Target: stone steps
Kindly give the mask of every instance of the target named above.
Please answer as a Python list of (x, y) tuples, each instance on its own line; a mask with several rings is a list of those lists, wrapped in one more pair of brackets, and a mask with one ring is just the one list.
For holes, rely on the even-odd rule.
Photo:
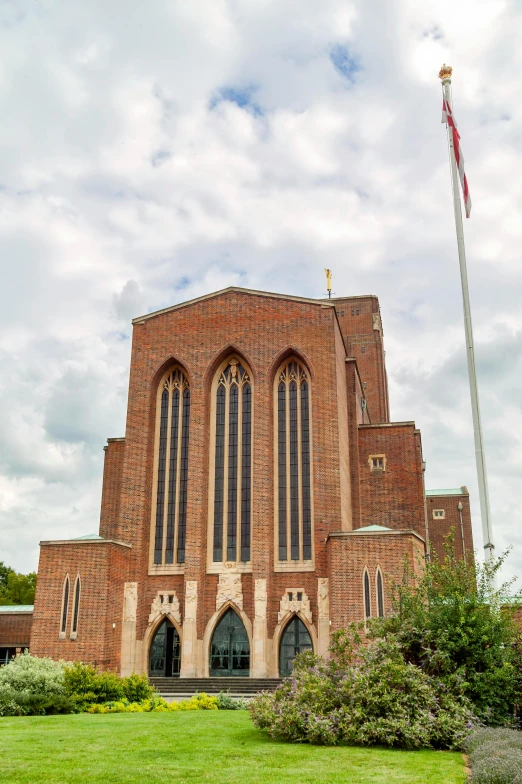
[(208, 694), (217, 694), (221, 692), (229, 693), (234, 696), (252, 696), (261, 691), (274, 691), (283, 680), (279, 678), (272, 678), (224, 677), (194, 678), (150, 677), (149, 680), (152, 686), (163, 696), (190, 696), (202, 691)]

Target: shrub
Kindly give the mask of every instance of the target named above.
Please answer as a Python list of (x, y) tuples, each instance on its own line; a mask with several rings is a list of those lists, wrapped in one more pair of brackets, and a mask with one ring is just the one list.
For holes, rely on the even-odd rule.
[(117, 701), (112, 701), (102, 704), (96, 703), (91, 705), (86, 708), (86, 712), (94, 714), (120, 713), (137, 712), (171, 712), (191, 710), (217, 710), (217, 698), (201, 693), (189, 699), (178, 702), (167, 703), (162, 697), (154, 697), (138, 702), (131, 702), (125, 699)]
[(514, 730), (504, 729), (482, 728), (471, 734), (465, 741), (465, 748), (470, 754), (470, 761), (472, 769), (472, 784), (522, 784), (522, 733)]
[(154, 696), (154, 690), (151, 686), (146, 675), (133, 674), (122, 679), (123, 681), (123, 690), (125, 698), (131, 702), (139, 702)]
[(65, 667), (64, 678), (65, 690), (68, 695), (73, 696), (79, 706), (85, 706), (92, 703), (102, 703), (125, 700), (131, 703), (138, 703), (153, 696), (155, 691), (150, 685), (146, 676), (134, 674), (123, 678), (112, 672), (99, 672), (91, 665), (75, 662)]
[(64, 677), (65, 663), (53, 661), (49, 658), (38, 658), (26, 652), (15, 657), (5, 666), (0, 668), (0, 689), (7, 687), (14, 692), (23, 692), (42, 695), (48, 695), (65, 694)]
[(491, 726), (503, 726), (512, 722), (514, 712), (522, 700), (522, 658), (520, 654), (521, 634), (514, 615), (522, 600), (522, 594), (510, 599), (513, 580), (495, 588), (499, 572), (507, 556), (507, 552), (494, 561), (483, 564), (456, 559), (451, 534), (445, 545), (446, 557), (442, 562), (433, 557), (421, 578), (414, 578), (406, 568), (403, 583), (395, 587), (390, 617), (373, 621), (371, 629), (375, 638), (395, 635), (407, 660), (432, 675), (445, 679), (450, 689), (455, 678), (459, 679), (480, 720)]
[(248, 705), (248, 700), (241, 698), (234, 698), (229, 694), (224, 692), (220, 692), (216, 697), (218, 709), (221, 710), (242, 710), (247, 709)]
[(264, 694), (253, 698), (249, 706), (254, 723), (274, 737), (292, 741), (302, 741), (331, 745), (342, 743), (369, 745), (377, 744), (412, 749), (424, 747), (439, 748), (460, 748), (474, 721), (469, 701), (461, 694), (448, 690), (443, 682), (425, 673), (413, 664), (406, 662), (396, 641), (390, 638), (355, 650), (355, 659), (347, 653), (353, 649), (351, 640), (342, 645), (338, 634), (331, 651), (333, 657), (327, 662), (309, 653), (296, 658), (293, 678), (285, 682), (272, 694)]

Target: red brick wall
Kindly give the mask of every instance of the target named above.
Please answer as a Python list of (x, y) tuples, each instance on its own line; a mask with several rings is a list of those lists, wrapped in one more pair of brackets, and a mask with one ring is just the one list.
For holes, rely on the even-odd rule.
[[(356, 359), (363, 384), (366, 384), (365, 391), (370, 419), (372, 423), (390, 422), (389, 410), (388, 393), (382, 330), (380, 323), (380, 311), (377, 296), (365, 296), (367, 297), (339, 298), (332, 300), (335, 305), (348, 356)], [(374, 315), (379, 316), (379, 329), (374, 329)]]
[(400, 581), (403, 575), (405, 557), (412, 571), (417, 573), (424, 568), (424, 543), (414, 534), (405, 532), (398, 534), (359, 534), (353, 533), (332, 535), (328, 541), (330, 592), (330, 616), (332, 621), (331, 632), (345, 628), (353, 621), (364, 621), (365, 616), (364, 605), (363, 580), (364, 568), (369, 572), (372, 615), (377, 615), (376, 573), (379, 566), (383, 577), (384, 611), (390, 611), (390, 593), (392, 585)]
[(99, 534), (105, 538), (115, 538), (118, 526), (118, 522), (123, 462), (125, 443), (124, 439), (108, 439), (108, 444), (105, 448), (101, 508)]
[(14, 612), (4, 613), (0, 612), (0, 647), (20, 647), (23, 649), (30, 647), (31, 628), (33, 618), (32, 613), (12, 613)]
[[(412, 529), (425, 538), (424, 496), (422, 469), (422, 452), (419, 432), (412, 423), (398, 423), (384, 426), (365, 425), (359, 426), (359, 458), (361, 509), (361, 527), (376, 524), (396, 529)], [(371, 471), (368, 461), (371, 454), (384, 454), (386, 458), (386, 469), (382, 471)]]
[[(191, 408), (185, 580), (198, 580), (198, 637), (215, 611), (217, 577), (206, 575), (206, 560), (209, 476), (210, 385), (219, 363), (232, 351), (239, 353), (251, 367), (254, 384), (254, 432), (252, 506), (253, 514), (252, 577), (243, 576), (245, 611), (252, 603), (249, 581), (261, 576), (268, 579), (269, 600), (277, 605), (286, 586), (314, 579), (309, 575), (272, 575), (274, 559), (273, 384), (276, 371), (286, 356), (294, 352), (307, 364), (312, 376), (312, 432), (314, 495), (314, 541), (317, 576), (326, 576), (326, 536), (331, 531), (340, 529), (342, 524), (341, 494), (349, 499), (349, 486), (341, 490), (340, 443), (347, 444), (346, 421), (339, 426), (339, 411), (347, 402), (339, 400), (345, 381), (338, 381), (339, 328), (333, 306), (230, 291), (157, 316), (135, 325), (131, 363), (128, 411), (118, 531), (115, 538), (133, 544), (131, 573), (138, 582), (137, 639), (142, 638), (146, 628), (150, 602), (158, 590), (170, 587), (176, 590), (182, 609), (183, 581), (179, 576), (148, 577), (148, 569), (156, 390), (160, 377), (175, 360), (186, 369), (191, 385)], [(313, 597), (317, 591), (316, 579), (310, 589)]]
[[(68, 660), (80, 660), (86, 662), (94, 662), (103, 669), (117, 670), (119, 666), (119, 655), (123, 606), (123, 586), (128, 577), (128, 568), (130, 549), (111, 542), (71, 542), (65, 543), (42, 543), (41, 548), (31, 641), (31, 652), (36, 655)], [(65, 639), (59, 639), (60, 629), (63, 585), (67, 572), (70, 579), (70, 586), (66, 634)], [(76, 640), (70, 640), (75, 580), (79, 572), (81, 580), (81, 592)]]
[[(472, 530), (469, 493), (464, 486), (465, 495), (441, 496), (427, 496), (428, 527), (431, 550), (435, 553), (440, 560), (444, 560), (444, 540), (449, 534), (451, 529), (454, 529), (454, 549), (456, 557), (460, 559), (463, 553), (462, 536), (458, 503), (463, 502), (462, 518), (464, 533), (464, 548), (468, 559), (474, 560), (473, 536)], [(444, 510), (445, 514), (445, 519), (433, 519), (433, 509)]]

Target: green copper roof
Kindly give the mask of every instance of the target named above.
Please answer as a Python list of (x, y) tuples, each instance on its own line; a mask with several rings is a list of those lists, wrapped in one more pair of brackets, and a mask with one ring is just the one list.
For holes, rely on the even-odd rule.
[(90, 540), (101, 540), (104, 538), (103, 537), (97, 534), (89, 534), (83, 536), (77, 537), (71, 540), (71, 541)]
[(34, 608), (34, 605), (0, 605), (0, 613), (12, 613), (23, 612), (27, 613), (29, 612), (33, 612)]
[(379, 525), (374, 524), (359, 528), (353, 530), (357, 532), (378, 531), (383, 531), (392, 530), (388, 527), (381, 526)]
[(449, 489), (426, 490), (426, 497), (433, 496), (447, 496), (462, 495), (466, 495), (462, 487), (461, 488)]

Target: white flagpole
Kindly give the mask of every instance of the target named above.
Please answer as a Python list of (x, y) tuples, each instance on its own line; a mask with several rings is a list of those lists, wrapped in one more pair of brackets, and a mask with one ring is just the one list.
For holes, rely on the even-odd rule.
[[(484, 446), (483, 442), (476, 371), (471, 313), (470, 305), (463, 228), (461, 203), (459, 191), (459, 182), (451, 129), (448, 123), (447, 128), (450, 151), (450, 160), (454, 210), (462, 290), (469, 381), (470, 387), (474, 433), (475, 449), (484, 545), (486, 560), (492, 560), (494, 552)], [(450, 88), (452, 71), (451, 67), (444, 65), (439, 72), (439, 77), (442, 82), (445, 100), (452, 110)]]

